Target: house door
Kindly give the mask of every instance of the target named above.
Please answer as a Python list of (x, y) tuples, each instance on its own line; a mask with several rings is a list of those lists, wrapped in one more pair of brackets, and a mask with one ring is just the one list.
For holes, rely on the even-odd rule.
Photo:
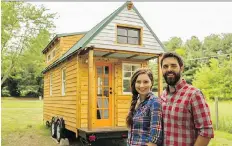
[(112, 65), (110, 64), (105, 64), (97, 63), (96, 66), (96, 82), (95, 80), (96, 85), (94, 86), (96, 86), (95, 105), (95, 112), (94, 112), (96, 116), (94, 127), (99, 128), (97, 127), (102, 127), (111, 126), (112, 124), (112, 82)]

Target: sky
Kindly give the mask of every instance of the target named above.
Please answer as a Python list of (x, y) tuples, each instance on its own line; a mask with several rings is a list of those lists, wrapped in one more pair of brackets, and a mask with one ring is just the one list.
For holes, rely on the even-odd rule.
[[(179, 37), (184, 41), (191, 38), (191, 36), (197, 36), (201, 41), (207, 36), (211, 34), (232, 33), (232, 2), (134, 2), (133, 1), (134, 5), (153, 31), (162, 42), (170, 40), (170, 38), (175, 36)], [(39, 5), (44, 5), (49, 11), (47, 12), (57, 13), (58, 18), (54, 21), (56, 26), (55, 33), (67, 33), (87, 31), (91, 29), (98, 23), (122, 5), (125, 3), (123, 2), (33, 2), (34, 4)]]

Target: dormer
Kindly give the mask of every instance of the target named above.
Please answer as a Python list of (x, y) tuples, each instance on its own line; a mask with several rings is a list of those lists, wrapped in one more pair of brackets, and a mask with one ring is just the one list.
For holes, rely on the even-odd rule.
[(57, 34), (50, 42), (41, 53), (45, 54), (46, 60), (46, 62), (45, 60), (47, 66), (54, 62), (55, 61), (68, 51), (68, 49), (69, 49), (84, 36), (87, 32), (77, 32), (75, 33), (71, 33)]

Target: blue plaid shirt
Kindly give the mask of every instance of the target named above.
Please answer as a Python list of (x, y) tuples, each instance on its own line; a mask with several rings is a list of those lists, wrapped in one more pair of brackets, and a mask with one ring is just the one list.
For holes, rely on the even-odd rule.
[(159, 98), (155, 96), (151, 91), (147, 96), (148, 98), (139, 104), (138, 108), (134, 111), (133, 118), (133, 122), (128, 132), (128, 137), (127, 144), (130, 146), (146, 146), (146, 143), (152, 142), (158, 145), (161, 145), (163, 137), (162, 128), (162, 113), (161, 102)]

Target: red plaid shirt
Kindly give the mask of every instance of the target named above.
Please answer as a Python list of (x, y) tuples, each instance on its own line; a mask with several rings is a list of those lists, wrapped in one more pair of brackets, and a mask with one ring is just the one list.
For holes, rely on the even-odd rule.
[(164, 140), (163, 142), (164, 146), (193, 146), (196, 140), (198, 135), (205, 137), (213, 138), (214, 134), (211, 121), (209, 108), (207, 104), (201, 91), (190, 85), (186, 83), (187, 82), (183, 79), (175, 86), (176, 92), (171, 95), (166, 89), (161, 96), (162, 101), (163, 119), (164, 123), (163, 128), (164, 126)]

